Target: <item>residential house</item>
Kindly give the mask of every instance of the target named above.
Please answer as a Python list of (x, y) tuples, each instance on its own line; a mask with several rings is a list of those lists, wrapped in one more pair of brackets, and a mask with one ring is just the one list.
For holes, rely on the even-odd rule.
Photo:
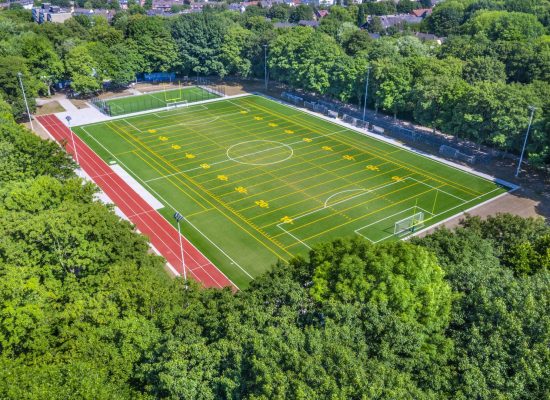
[(327, 10), (322, 10), (316, 9), (314, 14), (314, 18), (318, 21), (320, 20), (329, 14), (329, 11)]
[(432, 14), (432, 8), (419, 8), (421, 9), (416, 9), (411, 11), (410, 14), (416, 17), (425, 18), (428, 16)]
[[(389, 15), (379, 16), (380, 22), (383, 29), (386, 30), (393, 27), (400, 28), (407, 24), (416, 24), (420, 23), (423, 19), (422, 17), (418, 17), (410, 14), (399, 14), (397, 15)], [(363, 29), (368, 29), (370, 25), (373, 21), (376, 16), (368, 16), (366, 22), (360, 27)]]
[(299, 26), (308, 26), (313, 28), (317, 28), (319, 26), (319, 22), (315, 20), (300, 20), (298, 23)]
[(32, 7), (32, 17), (34, 22), (41, 24), (47, 22), (61, 23), (68, 19), (72, 17), (72, 11), (63, 9), (58, 6), (53, 6), (49, 3), (42, 3), (40, 7)]
[(90, 18), (94, 16), (102, 16), (110, 22), (116, 13), (116, 10), (98, 9), (75, 8), (73, 11), (73, 16), (85, 16)]
[(152, 3), (151, 10), (161, 11), (165, 12), (169, 12), (172, 8), (172, 6), (183, 6), (185, 1), (181, 0), (152, 0)]

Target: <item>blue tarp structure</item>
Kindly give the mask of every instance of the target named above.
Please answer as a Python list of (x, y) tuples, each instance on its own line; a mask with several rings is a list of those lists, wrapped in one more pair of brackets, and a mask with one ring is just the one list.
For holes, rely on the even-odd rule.
[(173, 72), (155, 72), (151, 73), (145, 73), (137, 75), (138, 81), (156, 82), (159, 81), (171, 81), (175, 80), (175, 73)]

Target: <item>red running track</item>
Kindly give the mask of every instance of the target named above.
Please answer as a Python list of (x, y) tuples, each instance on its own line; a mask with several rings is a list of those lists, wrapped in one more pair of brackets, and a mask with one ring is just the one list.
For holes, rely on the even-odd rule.
[[(74, 135), (75, 145), (77, 149), (80, 166), (107, 195), (142, 234), (147, 235), (154, 248), (182, 275), (182, 264), (178, 233), (176, 229), (161, 215), (145, 201), (92, 150), (78, 137)], [(186, 265), (188, 274), (206, 287), (214, 287), (219, 288), (229, 286), (237, 288), (223, 273), (186, 239), (182, 236)], [(70, 130), (55, 115), (37, 116), (36, 118), (42, 125), (61, 145), (65, 144), (65, 148), (72, 155), (73, 150)]]

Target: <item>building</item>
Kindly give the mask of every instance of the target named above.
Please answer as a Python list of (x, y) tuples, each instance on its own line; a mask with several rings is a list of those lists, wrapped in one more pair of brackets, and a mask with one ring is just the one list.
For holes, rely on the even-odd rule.
[(62, 23), (68, 19), (72, 17), (72, 11), (63, 9), (58, 6), (53, 6), (49, 3), (42, 3), (41, 7), (36, 7), (32, 8), (32, 17), (34, 22), (41, 24), (45, 22)]
[(73, 16), (85, 16), (90, 18), (94, 16), (102, 16), (109, 21), (113, 18), (116, 12), (113, 10), (101, 9), (97, 9), (75, 8), (73, 11)]
[(423, 17), (419, 17), (409, 14), (399, 14), (397, 15), (385, 15), (377, 17), (368, 15), (366, 23), (361, 26), (362, 29), (368, 29), (370, 25), (374, 20), (375, 18), (379, 18), (381, 25), (384, 30), (395, 27), (397, 28), (401, 28), (405, 25), (410, 24), (416, 24), (420, 23), (423, 19)]
[(432, 8), (419, 8), (421, 9), (416, 9), (411, 11), (410, 14), (416, 17), (425, 18), (430, 15), (432, 14)]
[(316, 9), (314, 15), (315, 19), (319, 21), (320, 20), (325, 17), (329, 14), (329, 11), (327, 10), (322, 10)]
[(185, 1), (181, 0), (153, 0), (151, 9), (159, 11), (170, 12), (173, 6), (183, 6)]

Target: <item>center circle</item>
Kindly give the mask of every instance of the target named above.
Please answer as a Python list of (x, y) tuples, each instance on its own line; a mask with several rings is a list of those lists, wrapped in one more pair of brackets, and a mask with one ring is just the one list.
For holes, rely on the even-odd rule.
[(252, 140), (250, 141), (240, 142), (230, 146), (227, 150), (226, 154), (229, 159), (238, 163), (259, 166), (276, 164), (287, 160), (292, 157), (293, 153), (292, 147), (281, 142), (265, 140)]

